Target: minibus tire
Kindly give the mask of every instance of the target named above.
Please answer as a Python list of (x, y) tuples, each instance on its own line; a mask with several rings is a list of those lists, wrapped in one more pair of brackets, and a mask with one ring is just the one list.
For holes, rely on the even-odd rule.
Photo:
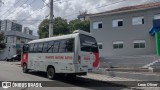
[(55, 79), (56, 75), (55, 73), (55, 69), (53, 67), (49, 67), (47, 70), (47, 77), (52, 80)]
[(23, 66), (23, 73), (28, 73), (29, 70), (27, 68), (27, 64), (24, 63)]

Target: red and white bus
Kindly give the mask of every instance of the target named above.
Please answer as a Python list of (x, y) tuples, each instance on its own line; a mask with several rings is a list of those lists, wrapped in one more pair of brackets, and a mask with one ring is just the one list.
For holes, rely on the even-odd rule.
[(23, 68), (23, 72), (26, 73), (30, 70), (43, 71), (47, 72), (47, 77), (50, 79), (54, 79), (57, 74), (63, 74), (82, 75), (87, 75), (87, 72), (94, 69), (98, 68), (99, 64), (99, 52), (96, 40), (95, 39), (91, 34), (84, 31), (79, 30), (75, 30), (72, 34), (60, 36), (48, 38), (35, 40), (31, 41), (23, 46), (23, 50), (22, 54), (21, 65)]

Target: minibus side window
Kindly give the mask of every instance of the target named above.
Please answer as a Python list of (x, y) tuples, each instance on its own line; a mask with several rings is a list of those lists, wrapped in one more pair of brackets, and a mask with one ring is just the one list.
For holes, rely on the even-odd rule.
[(60, 42), (59, 41), (55, 41), (54, 44), (53, 52), (56, 53), (59, 51), (59, 46)]
[(43, 43), (38, 43), (38, 48), (37, 49), (38, 53), (41, 53), (43, 48)]
[(48, 53), (52, 53), (53, 51), (54, 41), (50, 41), (48, 45), (48, 51), (47, 49)]
[(36, 42), (33, 49), (33, 53), (37, 53), (37, 49), (38, 45)]
[(66, 52), (66, 42), (67, 44), (66, 40), (62, 40), (60, 41), (59, 52), (63, 53)]
[(34, 48), (34, 44), (30, 44), (29, 52), (32, 53)]
[(74, 39), (68, 39), (66, 45), (66, 52), (73, 52), (74, 48)]
[(46, 53), (47, 53), (48, 47), (48, 42), (44, 42), (43, 47), (43, 51), (41, 52)]

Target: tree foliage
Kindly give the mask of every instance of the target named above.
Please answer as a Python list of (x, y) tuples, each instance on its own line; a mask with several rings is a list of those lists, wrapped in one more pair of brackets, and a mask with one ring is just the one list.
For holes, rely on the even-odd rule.
[[(54, 36), (68, 34), (73, 32), (73, 31), (78, 29), (83, 30), (89, 32), (90, 28), (90, 26), (89, 21), (83, 21), (76, 19), (77, 20), (73, 20), (68, 23), (67, 24), (67, 20), (60, 17), (58, 17), (54, 19), (54, 25), (53, 23), (54, 27), (54, 31), (53, 32)], [(40, 23), (38, 28), (39, 28), (38, 32), (39, 36), (39, 38), (47, 38), (49, 34), (49, 21), (50, 20), (46, 19), (44, 20)]]
[[(61, 35), (69, 33), (69, 31), (67, 27), (67, 20), (60, 18), (62, 17), (58, 17), (54, 19), (54, 25), (53, 23), (54, 27), (54, 31), (53, 32), (54, 36), (59, 35)], [(47, 38), (49, 35), (49, 21), (50, 20), (47, 19), (43, 20), (40, 24), (38, 28), (39, 28), (38, 32), (39, 36), (39, 38)]]
[(38, 28), (39, 28), (38, 32), (39, 38), (47, 38), (49, 35), (49, 21), (50, 20), (46, 19), (44, 20), (40, 23), (40, 24)]
[(0, 49), (2, 49), (6, 47), (5, 43), (4, 42), (5, 37), (3, 32), (0, 32)]
[(66, 19), (62, 19), (61, 17), (58, 17), (54, 19), (54, 35), (62, 35), (70, 33), (69, 32), (68, 28), (67, 25), (68, 27), (67, 20)]
[(68, 26), (70, 27), (68, 27), (71, 33), (72, 32), (75, 30), (79, 30), (77, 29), (83, 30), (89, 32), (90, 32), (90, 22), (85, 20), (83, 21), (82, 21), (78, 19), (70, 21)]

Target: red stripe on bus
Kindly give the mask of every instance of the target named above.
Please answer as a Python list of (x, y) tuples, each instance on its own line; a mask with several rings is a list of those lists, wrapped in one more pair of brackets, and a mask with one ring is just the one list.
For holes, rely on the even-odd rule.
[(99, 63), (99, 53), (94, 53), (95, 57), (95, 62), (93, 62), (93, 66), (94, 68), (98, 67)]

